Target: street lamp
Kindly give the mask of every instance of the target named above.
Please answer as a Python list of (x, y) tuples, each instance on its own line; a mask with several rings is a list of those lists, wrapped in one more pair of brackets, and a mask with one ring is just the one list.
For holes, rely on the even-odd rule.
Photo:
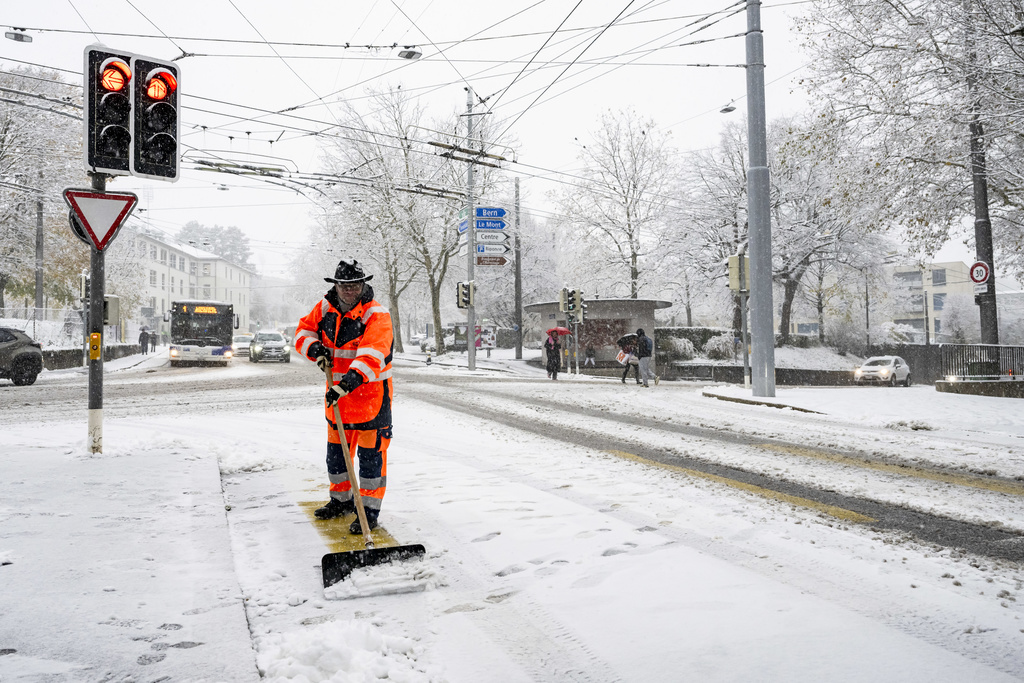
[(34, 40), (31, 36), (24, 32), (26, 29), (11, 27), (15, 29), (12, 31), (5, 32), (5, 37), (8, 39), (17, 42), (30, 43)]

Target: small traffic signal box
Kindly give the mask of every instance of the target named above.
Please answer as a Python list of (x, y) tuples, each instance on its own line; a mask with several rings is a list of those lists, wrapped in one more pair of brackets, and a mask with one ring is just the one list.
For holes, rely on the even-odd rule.
[(575, 317), (578, 306), (577, 291), (575, 290), (569, 290), (567, 293), (566, 311), (570, 320)]
[(179, 178), (180, 99), (179, 78), (179, 66), (172, 62), (156, 60), (152, 58), (136, 56), (131, 59), (132, 70), (136, 75), (136, 81), (133, 91), (132, 114), (132, 139), (131, 172), (134, 176), (175, 181)]
[(457, 304), (459, 308), (468, 308), (474, 304), (475, 292), (475, 287), (474, 282), (470, 281), (471, 282), (457, 282)]
[(559, 311), (564, 312), (568, 311), (569, 302), (568, 301), (569, 295), (569, 291), (567, 288), (563, 288), (560, 292), (559, 297)]
[(584, 322), (585, 316), (586, 304), (584, 303), (583, 290), (575, 290), (573, 293), (574, 297), (574, 302), (573, 304), (574, 308), (575, 320), (578, 324)]
[(86, 169), (90, 172), (111, 175), (130, 175), (131, 127), (132, 101), (131, 97), (132, 81), (131, 54), (122, 52), (115, 52), (96, 46), (90, 46), (85, 49), (84, 78), (84, 92), (85, 108), (83, 117), (85, 126), (84, 149)]

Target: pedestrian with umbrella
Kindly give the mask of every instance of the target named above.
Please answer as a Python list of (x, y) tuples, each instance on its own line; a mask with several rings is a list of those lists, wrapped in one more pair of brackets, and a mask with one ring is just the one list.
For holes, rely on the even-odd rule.
[(569, 329), (562, 327), (556, 327), (548, 330), (548, 337), (544, 344), (544, 348), (546, 355), (546, 367), (549, 379), (557, 380), (557, 375), (561, 365), (561, 335), (570, 333)]

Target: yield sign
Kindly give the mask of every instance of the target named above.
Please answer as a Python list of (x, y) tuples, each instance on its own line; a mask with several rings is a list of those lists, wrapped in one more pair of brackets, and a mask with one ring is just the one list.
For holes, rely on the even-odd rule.
[(94, 248), (98, 251), (103, 251), (116, 234), (139, 200), (134, 193), (100, 193), (90, 190), (69, 188), (64, 190), (64, 198), (84, 229)]

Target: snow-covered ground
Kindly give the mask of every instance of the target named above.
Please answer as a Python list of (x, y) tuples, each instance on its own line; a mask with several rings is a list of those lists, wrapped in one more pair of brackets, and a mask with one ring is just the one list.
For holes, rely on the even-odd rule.
[[(1024, 679), (1024, 567), (916, 541), (633, 457), (558, 441), (487, 419), (500, 412), (532, 425), (563, 421), (558, 404), (781, 438), (817, 449), (841, 446), (907, 464), (1024, 481), (1024, 404), (1014, 400), (938, 394), (931, 387), (779, 389), (775, 401), (825, 414), (723, 402), (703, 394), (751, 398), (743, 388), (675, 383), (644, 389), (612, 379), (560, 375), (559, 382), (499, 351), (469, 372), (461, 355), (425, 364), (417, 353), (396, 360), (395, 432), (382, 522), (400, 543), (424, 543), (428, 557), (406, 567), (364, 575), (367, 596), (348, 600), (320, 586), (319, 560), (348, 524), (313, 522), (309, 511), (324, 499), (322, 388), (311, 366), (308, 386), (267, 390), (263, 381), (285, 367), (244, 364), (202, 371), (207, 380), (240, 380), (247, 388), (225, 391), (210, 408), (164, 403), (123, 407), (105, 420), (104, 453), (87, 452), (84, 406), (36, 420), (19, 412), (17, 388), (0, 389), (0, 681), (250, 681), (308, 681), (825, 681), (995, 681)], [(1023, 495), (808, 458), (802, 454), (722, 448), (713, 455), (724, 461), (953, 517), (1024, 528)], [(107, 405), (116, 403), (117, 383), (149, 384), (155, 397), (195, 375), (165, 371), (163, 356), (136, 356), (108, 363)], [(593, 417), (577, 428), (669, 451), (707, 449), (708, 442)], [(414, 571), (419, 592), (378, 596), (373, 580), (401, 580)], [(85, 380), (77, 370), (40, 375), (47, 396)], [(444, 408), (425, 399), (432, 397), (479, 403), (477, 415)]]

